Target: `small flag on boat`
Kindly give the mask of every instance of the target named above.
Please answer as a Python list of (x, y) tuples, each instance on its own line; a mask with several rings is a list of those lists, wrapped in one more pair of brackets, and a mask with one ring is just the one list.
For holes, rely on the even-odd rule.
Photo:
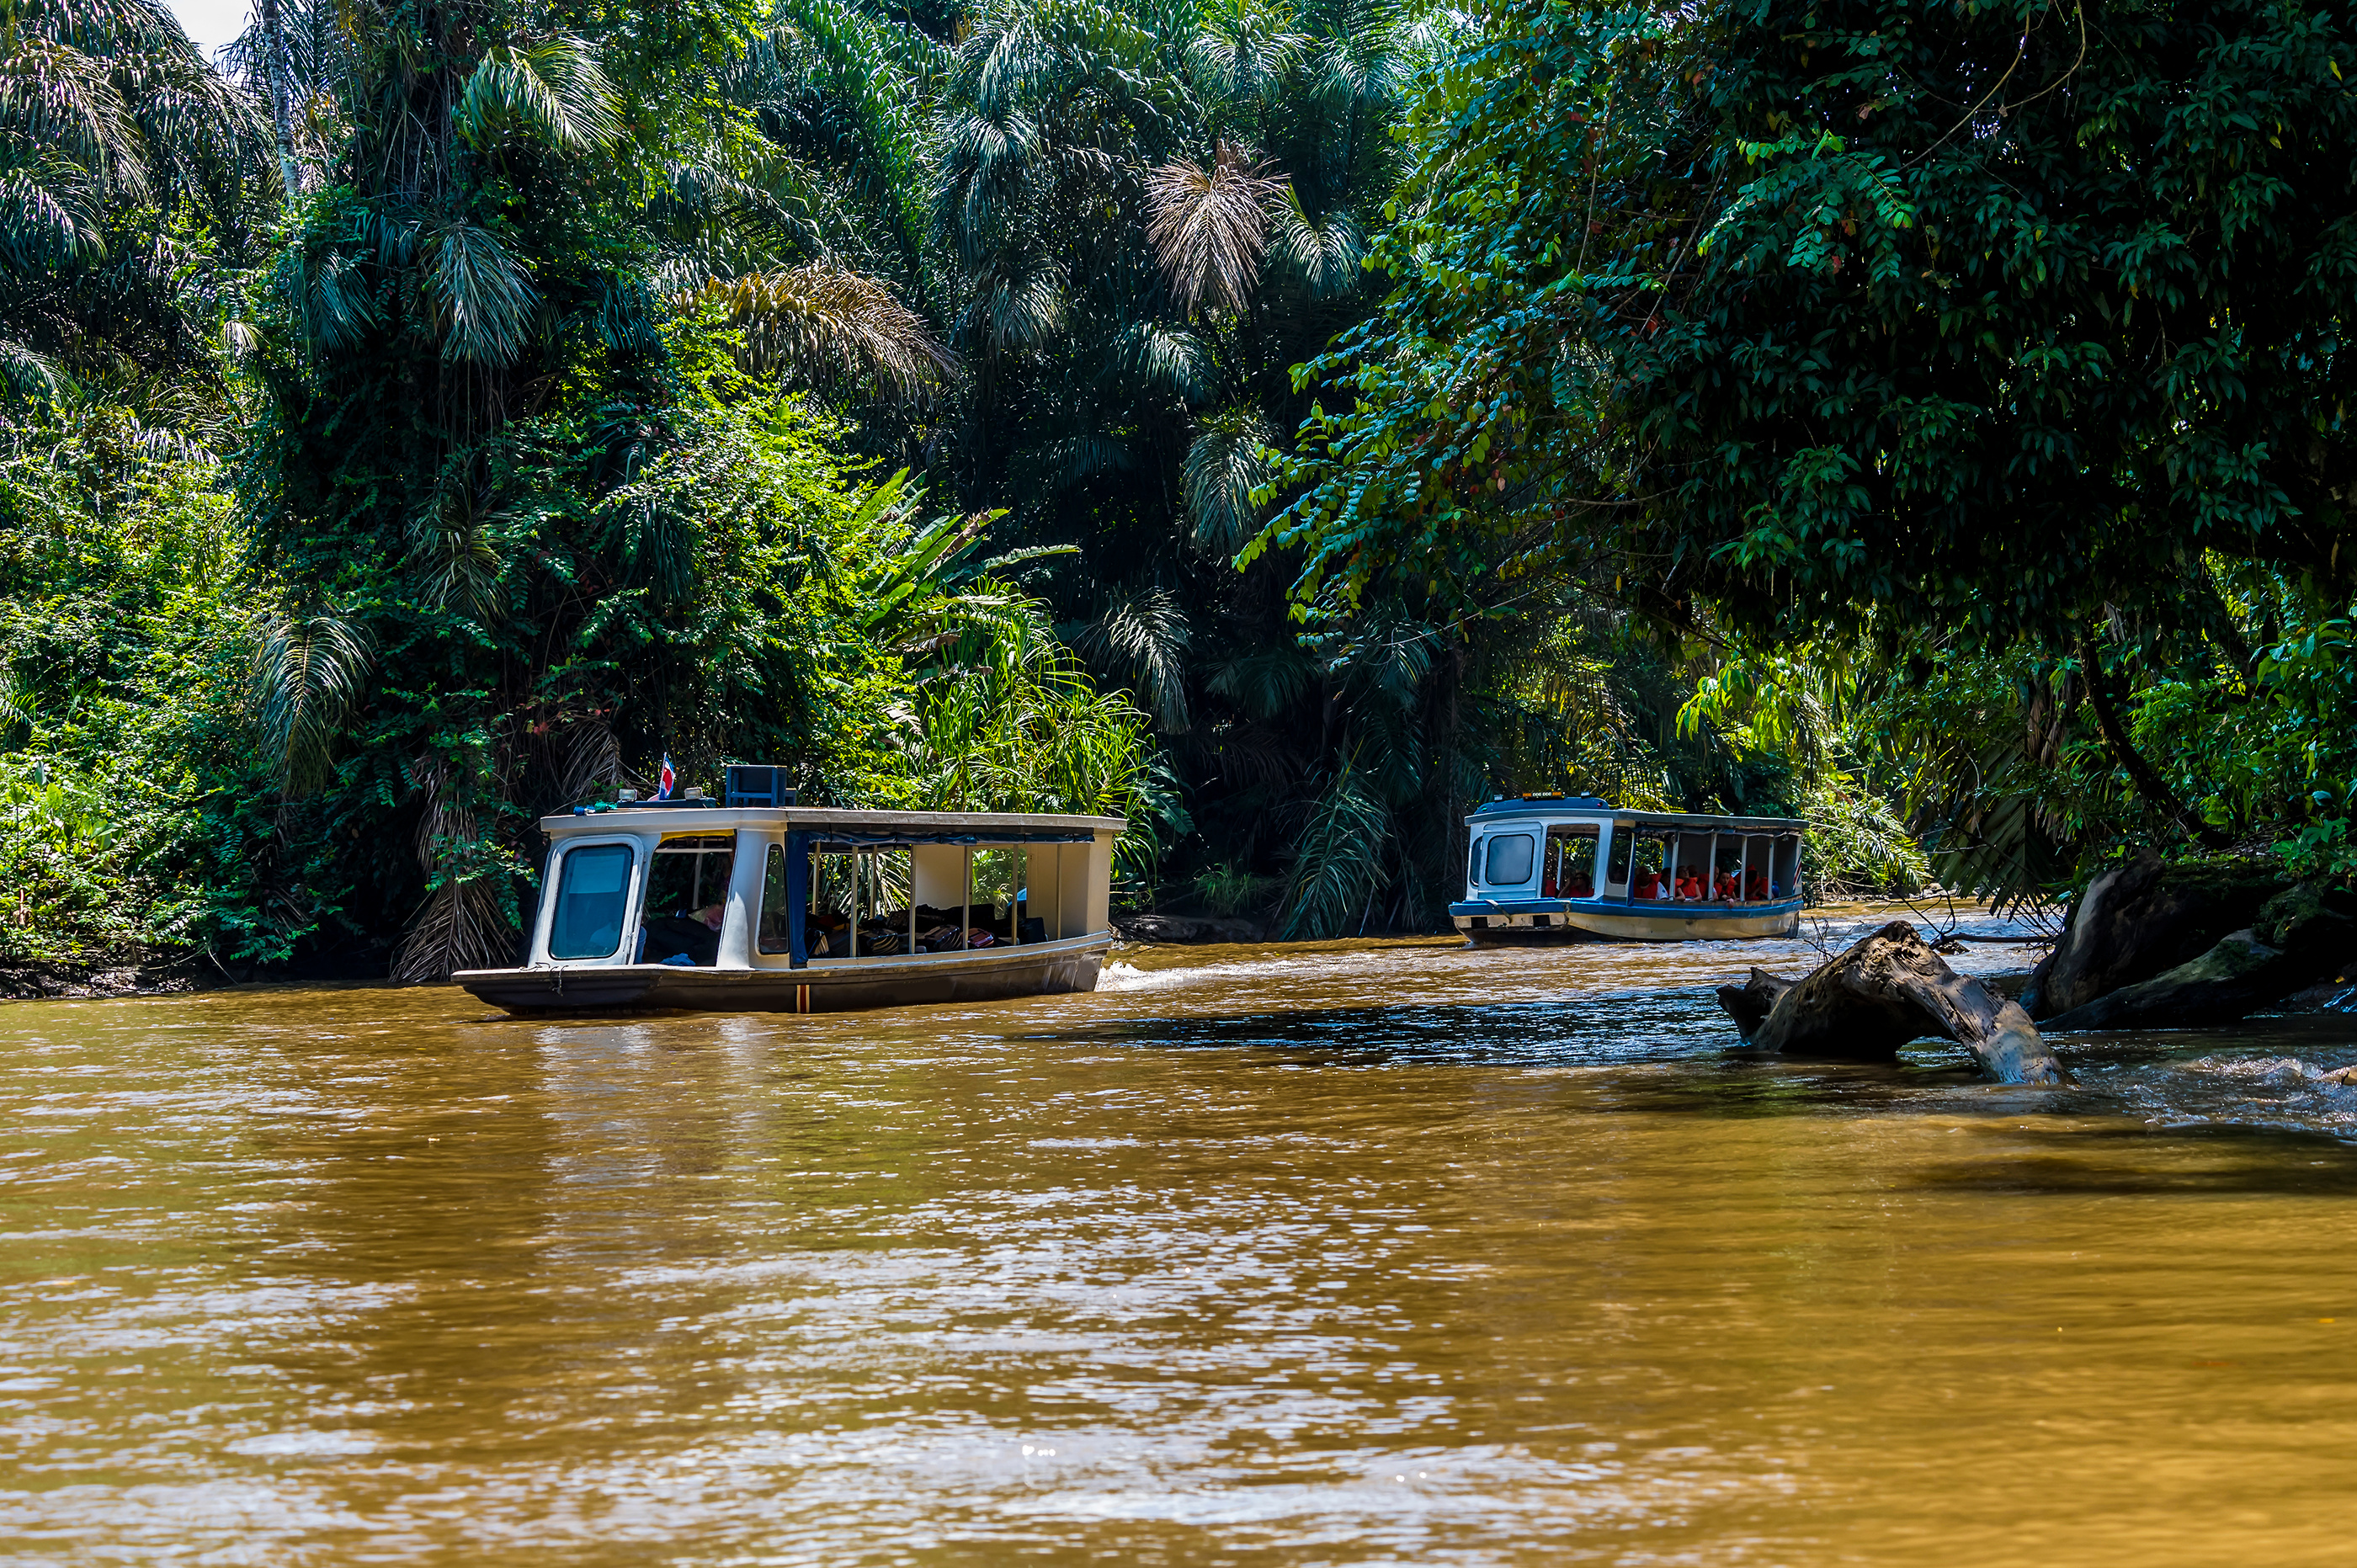
[(658, 800), (667, 800), (672, 797), (676, 780), (674, 769), (669, 756), (666, 752), (662, 757), (659, 775), (657, 793), (654, 798)]

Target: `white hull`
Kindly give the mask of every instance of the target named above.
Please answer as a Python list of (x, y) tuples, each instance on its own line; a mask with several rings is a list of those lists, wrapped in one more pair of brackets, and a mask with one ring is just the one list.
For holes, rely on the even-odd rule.
[(1455, 918), (1455, 926), (1476, 944), (1523, 944), (1581, 940), (1591, 938), (1631, 940), (1668, 941), (1727, 940), (1790, 936), (1798, 930), (1799, 905), (1793, 903), (1747, 910), (1739, 908), (1693, 906), (1649, 910), (1620, 904), (1599, 908), (1552, 903), (1544, 913), (1520, 912)]
[(1596, 935), (1619, 939), (1652, 940), (1719, 940), (1791, 935), (1796, 931), (1800, 921), (1797, 908), (1746, 913), (1682, 915), (1674, 912), (1628, 914), (1574, 909), (1566, 912), (1563, 923)]

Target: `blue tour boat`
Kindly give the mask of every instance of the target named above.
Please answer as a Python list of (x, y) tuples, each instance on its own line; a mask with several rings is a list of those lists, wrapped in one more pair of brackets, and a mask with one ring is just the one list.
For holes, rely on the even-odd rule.
[(1791, 935), (1798, 929), (1801, 834), (1806, 824), (1798, 820), (1623, 811), (1594, 797), (1530, 795), (1488, 801), (1467, 818), (1471, 838), (1465, 897), (1449, 908), (1454, 925), (1476, 944), (1523, 944), (1606, 938), (1647, 940), (1683, 940)]

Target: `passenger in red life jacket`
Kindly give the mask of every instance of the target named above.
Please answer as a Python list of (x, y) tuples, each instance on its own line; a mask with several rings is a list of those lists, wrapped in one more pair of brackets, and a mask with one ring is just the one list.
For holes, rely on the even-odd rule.
[(1649, 869), (1641, 872), (1637, 880), (1633, 897), (1639, 899), (1660, 899), (1666, 897), (1662, 872)]
[(1714, 897), (1720, 901), (1734, 901), (1738, 896), (1737, 878), (1733, 874), (1722, 871), (1717, 877), (1714, 886)]
[(1704, 897), (1703, 887), (1699, 874), (1689, 870), (1683, 874), (1678, 880), (1676, 891), (1678, 899), (1698, 901)]
[(1769, 901), (1770, 897), (1770, 886), (1766, 874), (1762, 873), (1754, 875), (1751, 880), (1749, 897), (1752, 901)]

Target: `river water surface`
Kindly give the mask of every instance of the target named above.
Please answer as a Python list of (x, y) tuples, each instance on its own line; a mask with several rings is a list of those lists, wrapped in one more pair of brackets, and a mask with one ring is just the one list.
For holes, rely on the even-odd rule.
[[(1494, 952), (1429, 941), (1125, 953), (1097, 994), (857, 1015), (507, 1022), (450, 989), (268, 990), (0, 1007), (0, 1558), (56, 1563), (2348, 1563), (2357, 1402), (2357, 1094), (2319, 1076), (2357, 1060), (2351, 1018), (2059, 1042), (2078, 1085), (2060, 1091), (1977, 1084), (1955, 1049), (1926, 1043), (1889, 1068), (1749, 1058), (1707, 992), (1756, 961), (1797, 970), (1815, 956), (1794, 942)], [(2019, 950), (1980, 946), (1959, 968), (2019, 968)]]

